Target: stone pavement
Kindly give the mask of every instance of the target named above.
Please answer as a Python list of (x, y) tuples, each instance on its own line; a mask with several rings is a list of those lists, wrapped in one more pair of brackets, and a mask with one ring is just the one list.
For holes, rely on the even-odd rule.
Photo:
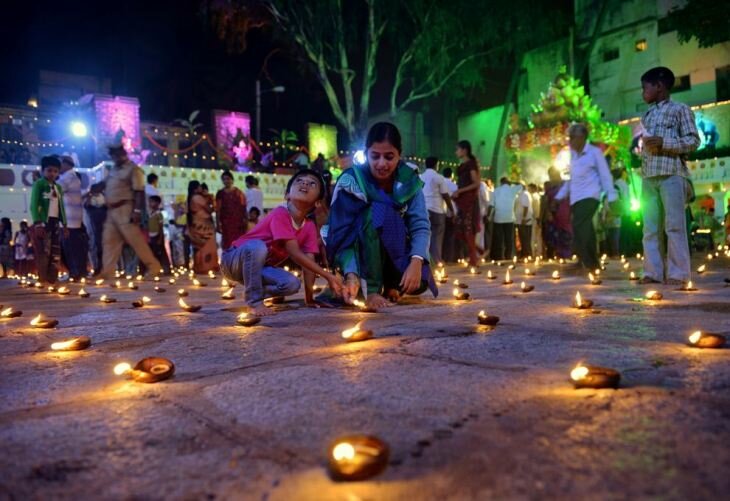
[[(627, 498), (718, 499), (730, 493), (730, 349), (702, 350), (684, 345), (693, 329), (730, 332), (730, 289), (722, 280), (730, 274), (727, 259), (714, 259), (695, 281), (700, 291), (689, 293), (659, 285), (666, 298), (660, 302), (634, 301), (648, 288), (629, 281), (617, 262), (609, 262), (600, 287), (556, 265), (542, 265), (535, 277), (524, 278), (521, 264), (513, 272), (514, 286), (501, 285), (506, 267), (486, 266), (500, 277), (492, 282), (463, 268), (449, 268), (450, 278), (468, 283), (473, 302), (453, 301), (450, 284), (442, 286), (442, 298), (415, 298), (376, 314), (303, 308), (301, 295), (278, 307), (280, 313), (249, 329), (234, 324), (242, 299), (222, 301), (220, 279), (199, 278), (209, 286), (195, 289), (181, 279), (190, 292), (187, 302), (204, 305), (200, 313), (186, 313), (177, 308), (176, 285), (156, 295), (153, 282), (142, 283), (138, 292), (88, 285), (89, 300), (18, 287), (15, 281), (0, 281), (0, 304), (23, 310), (23, 317), (0, 321), (0, 499), (259, 499), (263, 500), (500, 499), (622, 499)], [(326, 447), (334, 437), (351, 432), (374, 434), (390, 444), (391, 464), (382, 475), (365, 482), (335, 483), (325, 474)], [(137, 383), (113, 375), (114, 364), (153, 355), (170, 358), (178, 367), (174, 379), (154, 384)], [(578, 361), (620, 369), (623, 376), (620, 390), (574, 390), (568, 374)], [(49, 352), (49, 343), (78, 335), (90, 336), (94, 344), (84, 352)], [(363, 319), (377, 338), (359, 343), (343, 343), (339, 332)], [(29, 320), (39, 311), (61, 321), (53, 331), (30, 328)], [(597, 313), (569, 308), (576, 290), (596, 302)], [(476, 325), (477, 313), (483, 309), (502, 318), (492, 331)], [(132, 310), (131, 301), (145, 294), (153, 300), (147, 307)], [(518, 292), (522, 279), (537, 287), (529, 295)], [(100, 294), (116, 296), (118, 303), (101, 305)], [(562, 281), (550, 280), (551, 271), (563, 269)]]

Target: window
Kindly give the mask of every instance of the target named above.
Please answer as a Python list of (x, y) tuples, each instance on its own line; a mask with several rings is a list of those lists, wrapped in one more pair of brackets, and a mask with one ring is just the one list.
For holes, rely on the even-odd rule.
[(716, 92), (717, 96), (715, 100), (720, 101), (730, 100), (730, 65), (716, 69)]
[(603, 62), (607, 62), (618, 59), (619, 57), (619, 49), (608, 49), (603, 52)]
[(690, 76), (688, 75), (679, 76), (675, 77), (675, 82), (672, 91), (674, 93), (679, 92), (686, 91), (691, 89)]
[(635, 51), (638, 52), (642, 52), (647, 50), (648, 46), (646, 39), (642, 39), (635, 42)]

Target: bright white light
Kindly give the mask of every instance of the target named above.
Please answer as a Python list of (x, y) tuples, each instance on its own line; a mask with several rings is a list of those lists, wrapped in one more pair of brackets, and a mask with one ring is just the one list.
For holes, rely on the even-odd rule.
[(74, 136), (79, 137), (84, 137), (88, 134), (87, 126), (81, 122), (76, 121), (71, 123), (71, 131)]
[(353, 156), (353, 158), (354, 162), (359, 165), (363, 165), (366, 161), (365, 153), (364, 150), (357, 150)]

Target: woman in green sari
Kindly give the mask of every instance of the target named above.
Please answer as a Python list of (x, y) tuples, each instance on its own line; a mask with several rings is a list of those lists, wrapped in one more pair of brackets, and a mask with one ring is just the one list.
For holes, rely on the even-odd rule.
[(367, 164), (347, 169), (340, 177), (334, 189), (326, 235), (327, 253), (330, 261), (345, 277), (344, 301), (350, 304), (359, 297), (364, 297), (369, 307), (380, 308), (395, 302), (404, 294), (421, 294), (428, 288), (437, 296), (429, 262), (430, 225), (419, 174), (401, 161), (401, 139), (399, 131), (393, 124), (382, 122), (372, 126), (366, 140)]

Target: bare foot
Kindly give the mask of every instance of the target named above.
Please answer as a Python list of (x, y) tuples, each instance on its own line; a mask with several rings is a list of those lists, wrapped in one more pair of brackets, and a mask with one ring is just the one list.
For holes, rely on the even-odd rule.
[(277, 312), (267, 307), (262, 305), (260, 306), (249, 306), (248, 309), (250, 314), (261, 317), (274, 315)]
[(387, 307), (391, 305), (391, 303), (379, 294), (368, 295), (366, 302), (366, 307), (376, 309)]
[(385, 290), (385, 295), (388, 300), (392, 303), (398, 303), (401, 297), (400, 293), (395, 289), (390, 289), (386, 291)]

